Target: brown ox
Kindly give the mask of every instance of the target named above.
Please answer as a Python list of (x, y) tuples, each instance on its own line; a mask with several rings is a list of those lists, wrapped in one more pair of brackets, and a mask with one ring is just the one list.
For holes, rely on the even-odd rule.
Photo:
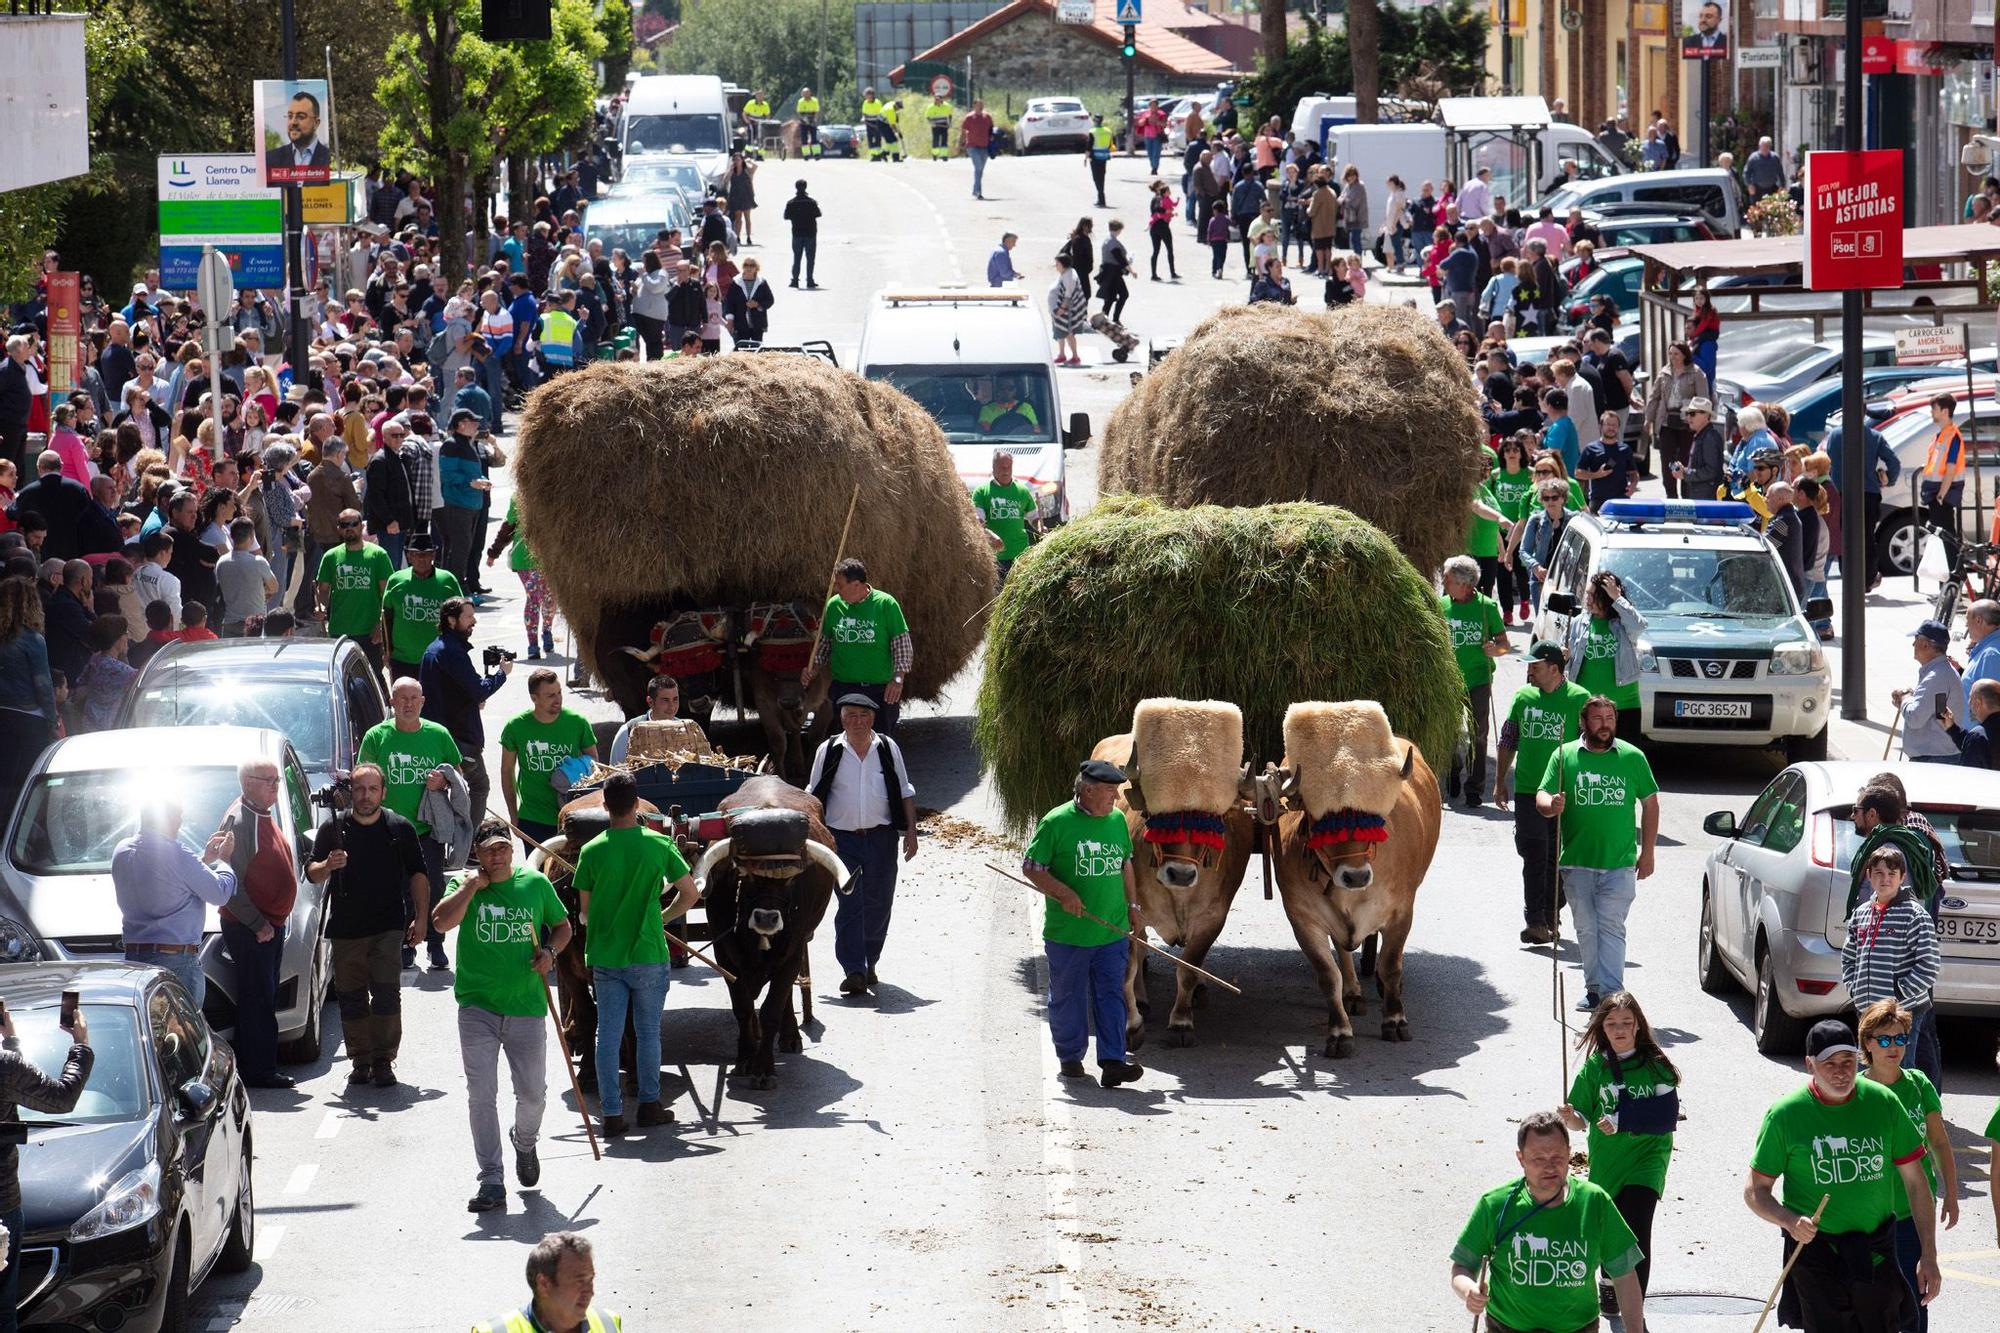
[[(1101, 740), (1091, 755), (1121, 766), (1129, 778), (1118, 796), (1132, 838), (1139, 901), (1147, 929), (1181, 950), (1185, 960), (1200, 966), (1217, 939), (1242, 881), (1255, 841), (1255, 822), (1244, 805), (1249, 768), (1241, 763), (1241, 715), (1232, 704), (1150, 698), (1135, 708), (1133, 731)], [(1147, 1006), (1144, 983), (1145, 949), (1133, 948), (1128, 959), (1125, 986), (1128, 1050), (1143, 1045)], [(1165, 1038), (1170, 1048), (1193, 1045), (1193, 1010), (1201, 987), (1191, 972), (1175, 967), (1176, 995)], [(1208, 836), (1219, 819), (1222, 844), (1218, 849)], [(1147, 840), (1149, 820), (1161, 831), (1159, 841)]]
[(1349, 952), (1379, 931), (1382, 938), (1376, 977), (1384, 1008), (1381, 1030), (1384, 1040), (1407, 1041), (1411, 1036), (1402, 1001), (1403, 951), (1412, 921), (1415, 896), (1434, 854), (1441, 826), (1437, 779), (1413, 743), (1393, 735), (1385, 713), (1376, 702), (1294, 704), (1286, 715), (1284, 779), (1290, 809), (1278, 821), (1279, 854), (1276, 869), (1286, 913), (1327, 997), (1329, 1022), (1325, 1054), (1339, 1059), (1353, 1055), (1354, 1037), (1348, 1014), (1364, 1008)]

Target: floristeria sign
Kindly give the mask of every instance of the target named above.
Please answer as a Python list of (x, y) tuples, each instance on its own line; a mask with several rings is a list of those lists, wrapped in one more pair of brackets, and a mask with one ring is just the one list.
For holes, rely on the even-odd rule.
[(1810, 290), (1845, 290), (1900, 287), (1902, 280), (1903, 157), (1901, 150), (1868, 150), (1857, 152), (1815, 152), (1807, 155), (1804, 183), (1806, 252), (1804, 279)]

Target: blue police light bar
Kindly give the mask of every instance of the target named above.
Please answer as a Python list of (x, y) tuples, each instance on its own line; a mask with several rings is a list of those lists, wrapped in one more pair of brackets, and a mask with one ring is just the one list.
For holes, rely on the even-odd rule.
[(1614, 499), (1603, 504), (1599, 515), (1606, 521), (1627, 524), (1650, 524), (1673, 523), (1706, 526), (1733, 526), (1758, 521), (1756, 511), (1746, 503), (1735, 501), (1713, 501)]

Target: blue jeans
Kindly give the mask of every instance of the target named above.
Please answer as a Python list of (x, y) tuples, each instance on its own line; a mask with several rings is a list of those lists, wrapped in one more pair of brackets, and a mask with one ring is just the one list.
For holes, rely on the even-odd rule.
[(374, 539), (390, 558), (393, 569), (401, 569), (404, 564), (404, 545), (407, 534), (400, 532), (394, 533), (375, 533)]
[(972, 193), (974, 197), (981, 197), (983, 185), (983, 173), (990, 155), (987, 148), (968, 146), (966, 151), (972, 166)]
[(17, 1333), (18, 1272), (24, 1214), (22, 1207), (15, 1207), (0, 1214), (0, 1225), (4, 1225), (7, 1234), (6, 1247), (6, 1265), (4, 1273), (0, 1273), (0, 1333)]
[(487, 425), (496, 435), (502, 428), (502, 406), (505, 400), (505, 387), (502, 358), (488, 354), (484, 359), (476, 359), (474, 363), (480, 384), (487, 394), (489, 402), (489, 417)]
[[(1808, 581), (1805, 590), (1805, 601), (1828, 596), (1829, 583), (1823, 579)], [(1812, 628), (1817, 632), (1826, 629), (1830, 629), (1833, 623), (1831, 617), (1811, 621)]]
[(859, 876), (850, 893), (836, 898), (835, 943), (836, 958), (845, 976), (869, 971), (880, 959), (889, 926), (898, 867), (899, 834), (892, 826), (883, 825), (866, 831), (833, 830), (837, 853), (850, 872)]
[(264, 552), (277, 583), (277, 590), (267, 598), (266, 611), (277, 609), (282, 605), (290, 576), (290, 553), (285, 546), (281, 536), (276, 536)]
[[(801, 233), (794, 231), (791, 238), (792, 252), (791, 282), (796, 283), (800, 275), (800, 267), (803, 260), (806, 279), (809, 284), (815, 282), (817, 232)], [(678, 351), (677, 343), (667, 350)]]
[(1149, 163), (1149, 172), (1154, 175), (1158, 174), (1164, 142), (1163, 135), (1143, 139)]
[(1587, 993), (1601, 998), (1622, 989), (1626, 950), (1626, 917), (1636, 897), (1636, 868), (1602, 869), (1566, 866), (1561, 871), (1565, 895), (1573, 914)]
[[(225, 916), (221, 926), (222, 939), (234, 965), (236, 1020), (231, 1043), (237, 1054), (239, 1067), (246, 1079), (266, 1077), (276, 1072), (278, 1032), (275, 1009), (286, 926), (276, 922), (271, 940), (259, 944), (251, 930)], [(314, 995), (309, 1002), (319, 1003), (324, 996)]]
[(635, 1061), (640, 1102), (659, 1102), (661, 1094), (661, 1031), (664, 1000), (669, 987), (669, 965), (665, 962), (591, 968), (597, 1015), (595, 1055), (602, 1115), (622, 1115), (622, 1087), (619, 1075), (619, 1051), (629, 1009), (635, 1038)]
[(1938, 1038), (1936, 1013), (1933, 1007), (1927, 1005), (1915, 1011), (1912, 1022), (1906, 1065), (1924, 1073), (1941, 1093), (1943, 1089), (1941, 1070), (1941, 1050)]
[(1921, 1244), (1913, 1219), (1905, 1217), (1895, 1221), (1895, 1236), (1898, 1264), (1912, 1295), (1911, 1304), (1917, 1311), (1914, 1324), (1905, 1322), (1902, 1327), (1915, 1330), (1919, 1333), (1928, 1333), (1928, 1309), (1916, 1302), (1916, 1283)]
[(181, 951), (162, 951), (157, 946), (148, 944), (127, 944), (124, 950), (125, 959), (136, 964), (159, 967), (177, 978), (190, 995), (197, 1010), (201, 1009), (205, 995), (205, 978), (201, 970), (199, 950)]
[(1044, 941), (1050, 973), (1047, 1007), (1050, 1030), (1058, 1058), (1064, 1061), (1081, 1061), (1086, 1054), (1090, 1032), (1095, 1028), (1099, 1064), (1121, 1063), (1126, 1059), (1124, 986), (1129, 944), (1124, 938), (1099, 946), (1082, 946)]

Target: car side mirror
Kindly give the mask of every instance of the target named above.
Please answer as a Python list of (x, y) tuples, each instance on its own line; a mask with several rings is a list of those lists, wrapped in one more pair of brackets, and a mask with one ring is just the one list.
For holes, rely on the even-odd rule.
[(1715, 837), (1733, 839), (1737, 837), (1739, 832), (1733, 812), (1725, 810), (1711, 813), (1705, 819), (1703, 825), (1704, 832)]
[(1090, 419), (1087, 413), (1078, 412), (1071, 415), (1067, 429), (1063, 432), (1063, 447), (1067, 450), (1076, 450), (1084, 448), (1088, 445), (1091, 433)]
[(1544, 610), (1552, 614), (1572, 617), (1577, 614), (1579, 605), (1576, 596), (1569, 593), (1549, 591), (1544, 598)]
[(216, 1105), (217, 1095), (212, 1087), (202, 1079), (193, 1079), (182, 1085), (176, 1095), (176, 1102), (184, 1118), (191, 1119), (201, 1119), (206, 1117)]
[(1807, 600), (1805, 608), (1805, 616), (1809, 621), (1830, 620), (1834, 614), (1834, 605), (1832, 599), (1825, 597), (1818, 597)]

